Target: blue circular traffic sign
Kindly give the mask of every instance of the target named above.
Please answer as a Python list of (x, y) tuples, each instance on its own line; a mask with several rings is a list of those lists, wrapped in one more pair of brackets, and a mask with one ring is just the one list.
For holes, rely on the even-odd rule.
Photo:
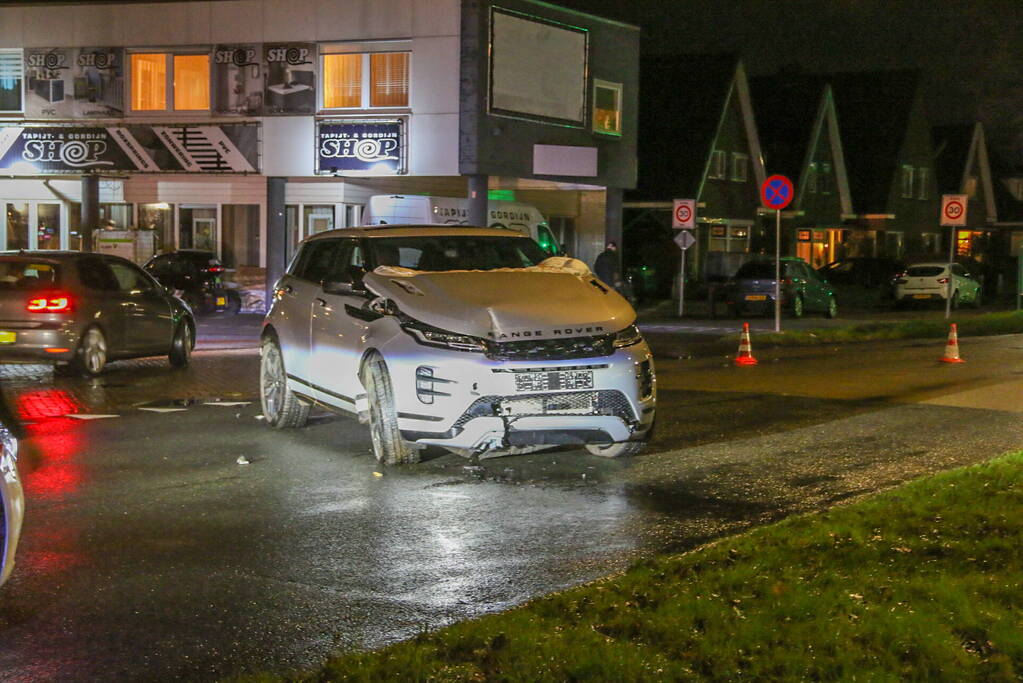
[(794, 190), (792, 182), (785, 176), (776, 174), (769, 177), (765, 180), (761, 187), (761, 195), (762, 203), (766, 208), (780, 210), (788, 206), (794, 197)]

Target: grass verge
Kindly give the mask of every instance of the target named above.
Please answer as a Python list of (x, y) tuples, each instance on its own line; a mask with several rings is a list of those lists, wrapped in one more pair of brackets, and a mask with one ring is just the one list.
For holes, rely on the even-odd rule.
[(503, 681), (751, 679), (974, 680), (1019, 681), (1023, 668), (1023, 452), (923, 479), (862, 501), (753, 530), (686, 554), (659, 557), (641, 562), (623, 574), (534, 601), (512, 611), (458, 624), (378, 651), (342, 656), (301, 680), (499, 680)]
[[(919, 320), (917, 321), (867, 323), (845, 327), (825, 328), (774, 333), (756, 333), (756, 339), (759, 345), (768, 344), (782, 346), (802, 346), (833, 343), (925, 338), (946, 338), (949, 331), (949, 322), (944, 320)], [(992, 313), (952, 320), (957, 324), (959, 336), (984, 336), (1023, 333), (1023, 312)], [(731, 335), (726, 339), (733, 340), (735, 335)]]

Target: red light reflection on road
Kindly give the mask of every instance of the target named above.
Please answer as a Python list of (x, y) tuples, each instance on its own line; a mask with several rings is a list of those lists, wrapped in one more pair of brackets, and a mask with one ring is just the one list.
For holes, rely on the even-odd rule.
[(40, 457), (39, 468), (24, 475), (24, 487), (29, 498), (49, 500), (58, 500), (79, 489), (83, 476), (82, 466), (77, 461), (82, 449), (81, 434), (77, 423), (71, 418), (58, 418), (39, 422), (28, 426), (27, 432)]
[(60, 417), (81, 412), (81, 405), (73, 396), (64, 390), (54, 389), (42, 389), (18, 394), (16, 400), (17, 411), (23, 420), (31, 421), (46, 418)]

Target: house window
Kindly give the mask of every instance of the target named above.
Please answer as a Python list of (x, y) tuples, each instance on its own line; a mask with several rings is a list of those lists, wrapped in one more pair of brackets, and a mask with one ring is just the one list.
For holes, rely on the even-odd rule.
[(971, 176), (967, 178), (966, 184), (965, 191), (969, 198), (974, 199), (977, 197), (977, 186), (978, 180), (976, 176)]
[(0, 50), (0, 112), (19, 112), (23, 109), (22, 98), (23, 61), (21, 50)]
[(928, 199), (928, 169), (924, 167), (916, 168), (916, 183), (917, 181), (916, 196), (919, 199), (924, 200)]
[(804, 186), (806, 193), (816, 193), (818, 189), (817, 179), (818, 175), (818, 166), (816, 162), (811, 162), (807, 170), (806, 179)]
[(732, 162), (731, 177), (731, 181), (746, 182), (748, 175), (748, 155), (739, 153), (732, 153), (731, 158)]
[(622, 94), (622, 85), (598, 80), (595, 79), (593, 91), (593, 128), (594, 132), (620, 136), (622, 132), (621, 112)]
[(210, 106), (210, 70), (208, 54), (134, 53), (130, 55), (131, 89), (131, 109), (136, 112), (153, 111), (187, 111), (208, 110)]
[(914, 195), (914, 167), (910, 165), (902, 165), (901, 182), (901, 196), (904, 198), (912, 198)]
[(381, 108), (408, 107), (410, 52), (379, 52), (374, 53), (357, 53), (327, 54), (322, 57), (323, 105), (325, 109)]
[(727, 163), (726, 156), (726, 152), (718, 150), (712, 152), (710, 167), (708, 177), (712, 179), (722, 179), (726, 177), (726, 167)]
[(831, 173), (831, 164), (826, 162), (821, 162), (819, 167), (820, 179), (820, 193), (826, 195), (831, 193), (831, 181), (830, 177)]

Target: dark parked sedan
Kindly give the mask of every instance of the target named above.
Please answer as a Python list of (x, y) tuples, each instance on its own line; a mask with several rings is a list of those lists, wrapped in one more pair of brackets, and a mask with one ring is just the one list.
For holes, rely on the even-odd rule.
[[(796, 318), (808, 311), (820, 312), (833, 319), (837, 314), (837, 305), (834, 293), (828, 282), (800, 258), (786, 257), (781, 259), (781, 301), (783, 309)], [(725, 288), (725, 300), (732, 315), (737, 316), (745, 312), (768, 314), (774, 311), (776, 272), (775, 260), (753, 260), (741, 266)]]
[(87, 375), (100, 375), (108, 360), (166, 354), (171, 364), (178, 367), (188, 365), (195, 338), (195, 322), (187, 306), (132, 262), (115, 256), (87, 253), (47, 251), (0, 252), (0, 362), (19, 361), (65, 363)]
[(155, 256), (145, 264), (144, 269), (166, 287), (179, 292), (182, 297), (196, 313), (206, 313), (223, 311), (238, 312), (241, 307), (241, 300), (238, 292), (225, 288), (222, 278), (225, 268), (212, 251), (184, 249)]

